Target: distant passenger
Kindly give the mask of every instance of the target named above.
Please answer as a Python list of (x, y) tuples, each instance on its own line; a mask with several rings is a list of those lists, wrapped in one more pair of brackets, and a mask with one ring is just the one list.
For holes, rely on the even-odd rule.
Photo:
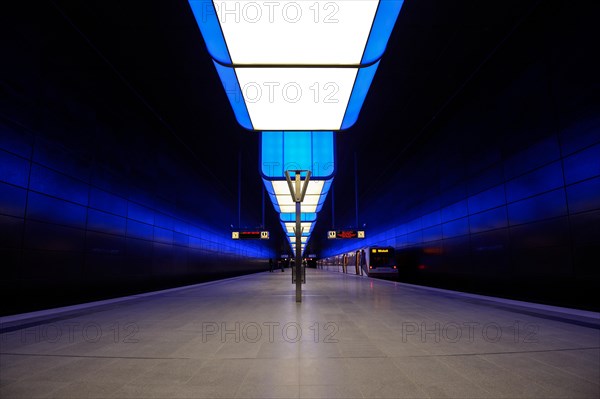
[(280, 260), (281, 272), (284, 272), (284, 261), (282, 260)]
[(272, 258), (269, 258), (269, 262), (270, 272), (273, 272), (273, 262)]

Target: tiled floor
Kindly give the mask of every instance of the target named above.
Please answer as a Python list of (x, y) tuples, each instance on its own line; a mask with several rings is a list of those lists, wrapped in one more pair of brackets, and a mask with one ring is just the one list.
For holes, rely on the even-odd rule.
[(62, 318), (2, 334), (0, 361), (0, 397), (121, 398), (393, 398), (533, 398), (600, 398), (600, 330), (596, 327), (486, 302), (387, 282), (310, 270), (304, 290), (303, 303), (297, 305), (289, 272), (264, 273), (134, 300), (87, 311), (76, 317)]

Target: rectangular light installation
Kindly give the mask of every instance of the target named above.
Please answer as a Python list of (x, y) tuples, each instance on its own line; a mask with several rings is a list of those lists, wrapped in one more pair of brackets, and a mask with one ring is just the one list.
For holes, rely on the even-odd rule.
[(285, 170), (306, 170), (312, 172), (301, 207), (302, 244), (307, 243), (314, 228), (317, 214), (321, 209), (331, 186), (335, 172), (335, 137), (333, 132), (289, 131), (261, 132), (259, 165), (260, 173), (267, 191), (275, 209), (280, 215), (281, 223), (290, 245), (294, 245), (295, 211), (295, 204), (291, 196), (285, 176)]
[[(295, 236), (295, 231), (294, 233), (295, 226), (295, 222), (282, 222), (282, 226), (287, 235), (291, 237)], [(315, 223), (307, 222), (302, 222), (301, 225), (302, 231), (302, 235), (308, 236), (311, 235), (315, 225)]]
[(349, 128), (355, 123), (402, 5), (403, 0), (340, 0), (333, 2), (329, 0), (261, 2), (248, 0), (188, 0), (238, 121), (244, 127), (251, 130), (339, 130)]
[[(303, 246), (308, 242), (309, 238), (304, 236), (300, 238)], [(295, 244), (295, 237), (292, 237), (288, 236), (288, 240), (292, 246)]]
[(259, 2), (253, 0), (188, 0), (211, 57), (221, 64), (245, 66), (252, 65), (360, 65), (372, 63), (382, 56), (402, 5), (402, 0), (328, 0)]
[[(301, 222), (316, 222), (317, 214), (315, 213), (302, 213), (301, 216)], [(280, 213), (280, 218), (281, 222), (291, 222), (295, 223), (295, 213)]]
[(282, 213), (295, 213), (295, 205), (290, 195), (288, 186), (284, 174), (285, 170), (310, 170), (312, 174), (307, 190), (305, 198), (301, 206), (302, 213), (316, 213), (321, 210), (332, 183), (335, 172), (334, 132), (305, 132), (261, 132), (260, 172), (267, 191), (277, 212)]
[[(282, 213), (295, 213), (295, 204), (290, 196), (289, 189), (286, 181), (274, 181), (263, 179), (267, 191), (277, 212)], [(332, 181), (316, 181), (310, 180), (308, 186), (307, 193), (301, 207), (303, 213), (316, 213), (320, 211), (324, 203)]]

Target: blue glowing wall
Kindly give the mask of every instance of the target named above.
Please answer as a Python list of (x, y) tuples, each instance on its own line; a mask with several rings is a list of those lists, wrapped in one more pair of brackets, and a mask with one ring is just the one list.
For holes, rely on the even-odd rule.
[[(443, 159), (442, 150), (433, 157), (425, 160), (411, 159), (411, 166), (432, 176), (405, 176), (402, 183), (380, 197), (368, 203), (374, 209), (385, 209), (384, 205), (394, 203), (395, 207), (388, 215), (382, 215), (370, 209), (365, 212), (364, 220), (374, 227), (385, 226), (380, 229), (370, 229), (366, 239), (359, 242), (342, 241), (330, 243), (325, 256), (350, 251), (360, 245), (391, 245), (400, 250), (418, 248), (423, 250), (422, 263), (428, 270), (470, 274), (515, 273), (519, 274), (568, 275), (575, 273), (598, 275), (600, 236), (600, 134), (599, 121), (590, 120), (585, 124), (574, 126), (562, 135), (554, 135), (536, 142), (504, 159), (499, 148), (483, 150), (488, 154), (478, 153), (479, 159), (471, 159), (466, 165), (461, 163), (465, 158), (458, 154), (455, 159)], [(431, 195), (423, 181), (434, 184), (439, 193)], [(445, 167), (439, 167), (434, 158), (441, 159)], [(398, 223), (390, 226), (389, 216)]]
[[(119, 293), (134, 291), (233, 275), (265, 269), (265, 259), (273, 256), (267, 243), (232, 241), (226, 224), (203, 216), (208, 212), (228, 218), (228, 211), (215, 200), (202, 199), (208, 190), (189, 189), (188, 195), (195, 196), (199, 208), (209, 208), (205, 210), (184, 209), (162, 195), (160, 185), (153, 190), (144, 184), (142, 177), (134, 178), (116, 174), (106, 165), (93, 165), (68, 149), (72, 144), (49, 140), (4, 121), (0, 126), (0, 255), (2, 259), (2, 288), (4, 301), (15, 301), (7, 296), (18, 291), (31, 298), (42, 292), (47, 296), (31, 307), (41, 307), (45, 301), (51, 305), (56, 292), (78, 291), (72, 298), (87, 299), (82, 293), (88, 289), (99, 297), (109, 295), (117, 286)], [(96, 157), (103, 157), (99, 148)]]
[[(11, 10), (10, 37), (3, 41), (4, 58), (2, 64), (0, 106), (0, 297), (2, 314), (15, 313), (205, 281), (268, 269), (268, 257), (275, 257), (275, 242), (231, 241), (230, 224), (237, 220), (237, 198), (227, 176), (237, 169), (225, 156), (239, 147), (220, 147), (235, 137), (224, 118), (220, 116), (212, 95), (195, 95), (201, 92), (211, 93), (221, 86), (215, 74), (214, 86), (199, 70), (215, 71), (210, 63), (203, 65), (199, 49), (174, 51), (167, 57), (163, 51), (174, 48), (168, 39), (159, 50), (149, 31), (137, 30), (133, 36), (121, 37), (118, 30), (103, 31), (98, 38), (86, 22), (87, 15), (96, 20), (104, 8), (78, 14), (78, 5), (41, 3), (34, 9), (18, 3)], [(260, 219), (260, 210), (251, 203), (242, 210), (244, 224)], [(179, 24), (189, 11), (174, 6), (164, 15)], [(185, 64), (187, 72), (170, 75), (164, 67)], [(166, 77), (157, 81), (155, 73), (139, 66), (150, 62)], [(202, 153), (208, 148), (211, 154), (223, 149), (223, 155), (207, 161)], [(124, 47), (105, 45), (114, 39)], [(216, 135), (203, 134), (218, 129), (223, 133)], [(162, 63), (155, 63), (158, 53)]]

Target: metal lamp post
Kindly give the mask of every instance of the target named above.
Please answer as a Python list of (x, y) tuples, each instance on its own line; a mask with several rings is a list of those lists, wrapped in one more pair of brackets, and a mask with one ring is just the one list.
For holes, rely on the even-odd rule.
[[(302, 282), (302, 244), (301, 240), (302, 236), (301, 217), (301, 204), (304, 199), (310, 178), (311, 172), (307, 170), (294, 170), (295, 178), (293, 182), (289, 171), (285, 170), (285, 174), (289, 189), (296, 208), (296, 219), (295, 236), (296, 240), (295, 259), (296, 302), (300, 303), (302, 300), (301, 288)], [(306, 172), (306, 178), (302, 182), (301, 177), (301, 172)]]

